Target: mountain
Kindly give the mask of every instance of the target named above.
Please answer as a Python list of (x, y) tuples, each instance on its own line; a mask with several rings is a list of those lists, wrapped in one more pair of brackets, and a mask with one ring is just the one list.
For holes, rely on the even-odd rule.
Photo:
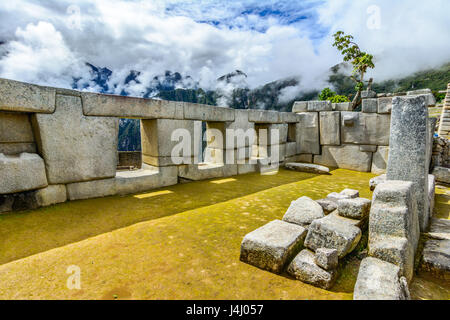
[[(247, 76), (243, 71), (237, 70), (218, 78), (214, 90), (205, 90), (199, 87), (198, 82), (188, 75), (184, 76), (177, 72), (167, 71), (163, 74), (154, 76), (148, 83), (141, 83), (141, 72), (133, 70), (121, 81), (112, 84), (111, 78), (114, 72), (106, 68), (100, 68), (90, 64), (86, 65), (90, 68), (91, 80), (83, 83), (81, 79), (74, 79), (73, 89), (85, 89), (94, 86), (96, 91), (103, 93), (113, 93), (126, 96), (131, 95), (175, 101), (179, 101), (222, 106), (226, 106), (236, 109), (256, 109), (286, 111), (291, 111), (294, 101), (303, 100), (313, 100), (318, 98), (319, 90), (311, 90), (307, 92), (301, 92), (301, 79), (292, 77), (275, 81), (254, 89), (250, 89), (247, 83)], [(443, 90), (450, 78), (450, 62), (437, 69), (421, 71), (404, 78), (372, 83), (372, 88), (377, 92), (395, 92), (406, 91), (414, 89), (429, 88), (434, 91)], [(139, 121), (131, 119), (121, 119), (119, 126), (119, 151), (129, 151), (140, 150), (140, 134)], [(346, 64), (339, 64), (330, 69), (328, 84), (340, 95), (351, 96), (354, 92), (354, 82), (348, 77), (349, 69)]]

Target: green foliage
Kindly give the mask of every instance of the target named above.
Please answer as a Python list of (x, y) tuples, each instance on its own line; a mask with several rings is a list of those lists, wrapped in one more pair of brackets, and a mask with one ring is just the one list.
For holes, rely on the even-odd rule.
[(347, 96), (341, 95), (336, 95), (328, 99), (330, 101), (333, 103), (350, 102), (349, 98)]
[(319, 95), (319, 100), (322, 101), (328, 100), (333, 97), (336, 96), (336, 92), (332, 91), (331, 89), (327, 87), (328, 88), (324, 88)]
[(444, 93), (440, 93), (437, 91), (432, 91), (434, 96), (435, 96), (436, 100), (436, 103), (441, 103), (445, 98), (446, 94)]

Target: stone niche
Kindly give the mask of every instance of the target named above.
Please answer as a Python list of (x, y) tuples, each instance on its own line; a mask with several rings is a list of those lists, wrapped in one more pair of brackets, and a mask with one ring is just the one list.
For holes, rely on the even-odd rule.
[(390, 120), (390, 115), (388, 114), (365, 113), (353, 112), (341, 112), (341, 144), (348, 144), (375, 145), (388, 146), (389, 144)]
[(34, 114), (32, 119), (39, 150), (44, 159), (48, 178), (50, 184), (62, 184), (114, 177), (116, 172), (117, 158), (118, 132), (119, 119), (110, 117), (98, 117), (84, 116), (82, 111), (81, 98), (76, 96), (63, 95), (57, 94), (56, 99), (56, 108), (54, 114)]
[(25, 113), (11, 112), (4, 112), (0, 111), (0, 153), (7, 155), (16, 155), (24, 152), (29, 153), (36, 153), (36, 148), (35, 141), (29, 117), (29, 114)]

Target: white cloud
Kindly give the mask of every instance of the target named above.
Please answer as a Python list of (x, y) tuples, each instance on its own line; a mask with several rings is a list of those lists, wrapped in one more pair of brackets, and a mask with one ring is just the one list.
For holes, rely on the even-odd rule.
[[(246, 1), (178, 0), (157, 1), (82, 0), (75, 2), (64, 0), (50, 0), (45, 5), (35, 0), (19, 0), (0, 4), (0, 40), (7, 40), (7, 55), (0, 58), (0, 76), (25, 81), (69, 87), (72, 74), (87, 79), (89, 75), (81, 63), (86, 62), (115, 70), (110, 83), (117, 85), (115, 94), (123, 89), (123, 78), (132, 70), (138, 70), (142, 73), (137, 79), (143, 83), (134, 83), (128, 88), (133, 95), (142, 95), (144, 84), (152, 80), (154, 76), (169, 70), (192, 76), (204, 88), (213, 88), (218, 77), (238, 69), (246, 72), (248, 86), (255, 87), (284, 77), (301, 76), (301, 86), (286, 88), (281, 99), (287, 99), (296, 91), (322, 87), (327, 69), (342, 60), (335, 48), (331, 47), (333, 31), (340, 30), (353, 34), (362, 48), (376, 55), (376, 71), (372, 74), (379, 79), (405, 74), (450, 60), (450, 44), (447, 24), (448, 0), (421, 1), (411, 0), (350, 1), (346, 0), (320, 1), (284, 1), (256, 0)], [(374, 3), (381, 8), (381, 30), (367, 29), (367, 8)], [(66, 10), (74, 3), (80, 7), (80, 28), (72, 28), (70, 22), (74, 15)], [(266, 9), (277, 13), (264, 16), (259, 12)]]

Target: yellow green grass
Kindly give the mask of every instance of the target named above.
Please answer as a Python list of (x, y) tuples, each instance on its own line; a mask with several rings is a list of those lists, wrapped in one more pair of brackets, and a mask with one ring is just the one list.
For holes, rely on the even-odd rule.
[[(360, 190), (361, 197), (371, 197), (367, 182), (375, 175), (338, 169), (329, 176), (325, 176), (281, 170), (278, 174), (267, 176), (256, 174), (184, 184), (136, 195), (71, 202), (37, 210), (0, 216), (0, 299), (301, 299), (351, 299), (360, 260), (355, 257), (348, 259), (333, 289), (326, 291), (291, 279), (285, 275), (275, 275), (239, 261), (240, 243), (244, 235), (274, 219), (281, 219), (292, 200), (304, 195), (317, 199), (348, 187)], [(413, 286), (413, 297), (448, 299), (448, 288), (436, 282), (417, 277)], [(69, 276), (66, 271), (71, 264), (81, 268), (81, 290), (69, 290), (65, 284)]]

